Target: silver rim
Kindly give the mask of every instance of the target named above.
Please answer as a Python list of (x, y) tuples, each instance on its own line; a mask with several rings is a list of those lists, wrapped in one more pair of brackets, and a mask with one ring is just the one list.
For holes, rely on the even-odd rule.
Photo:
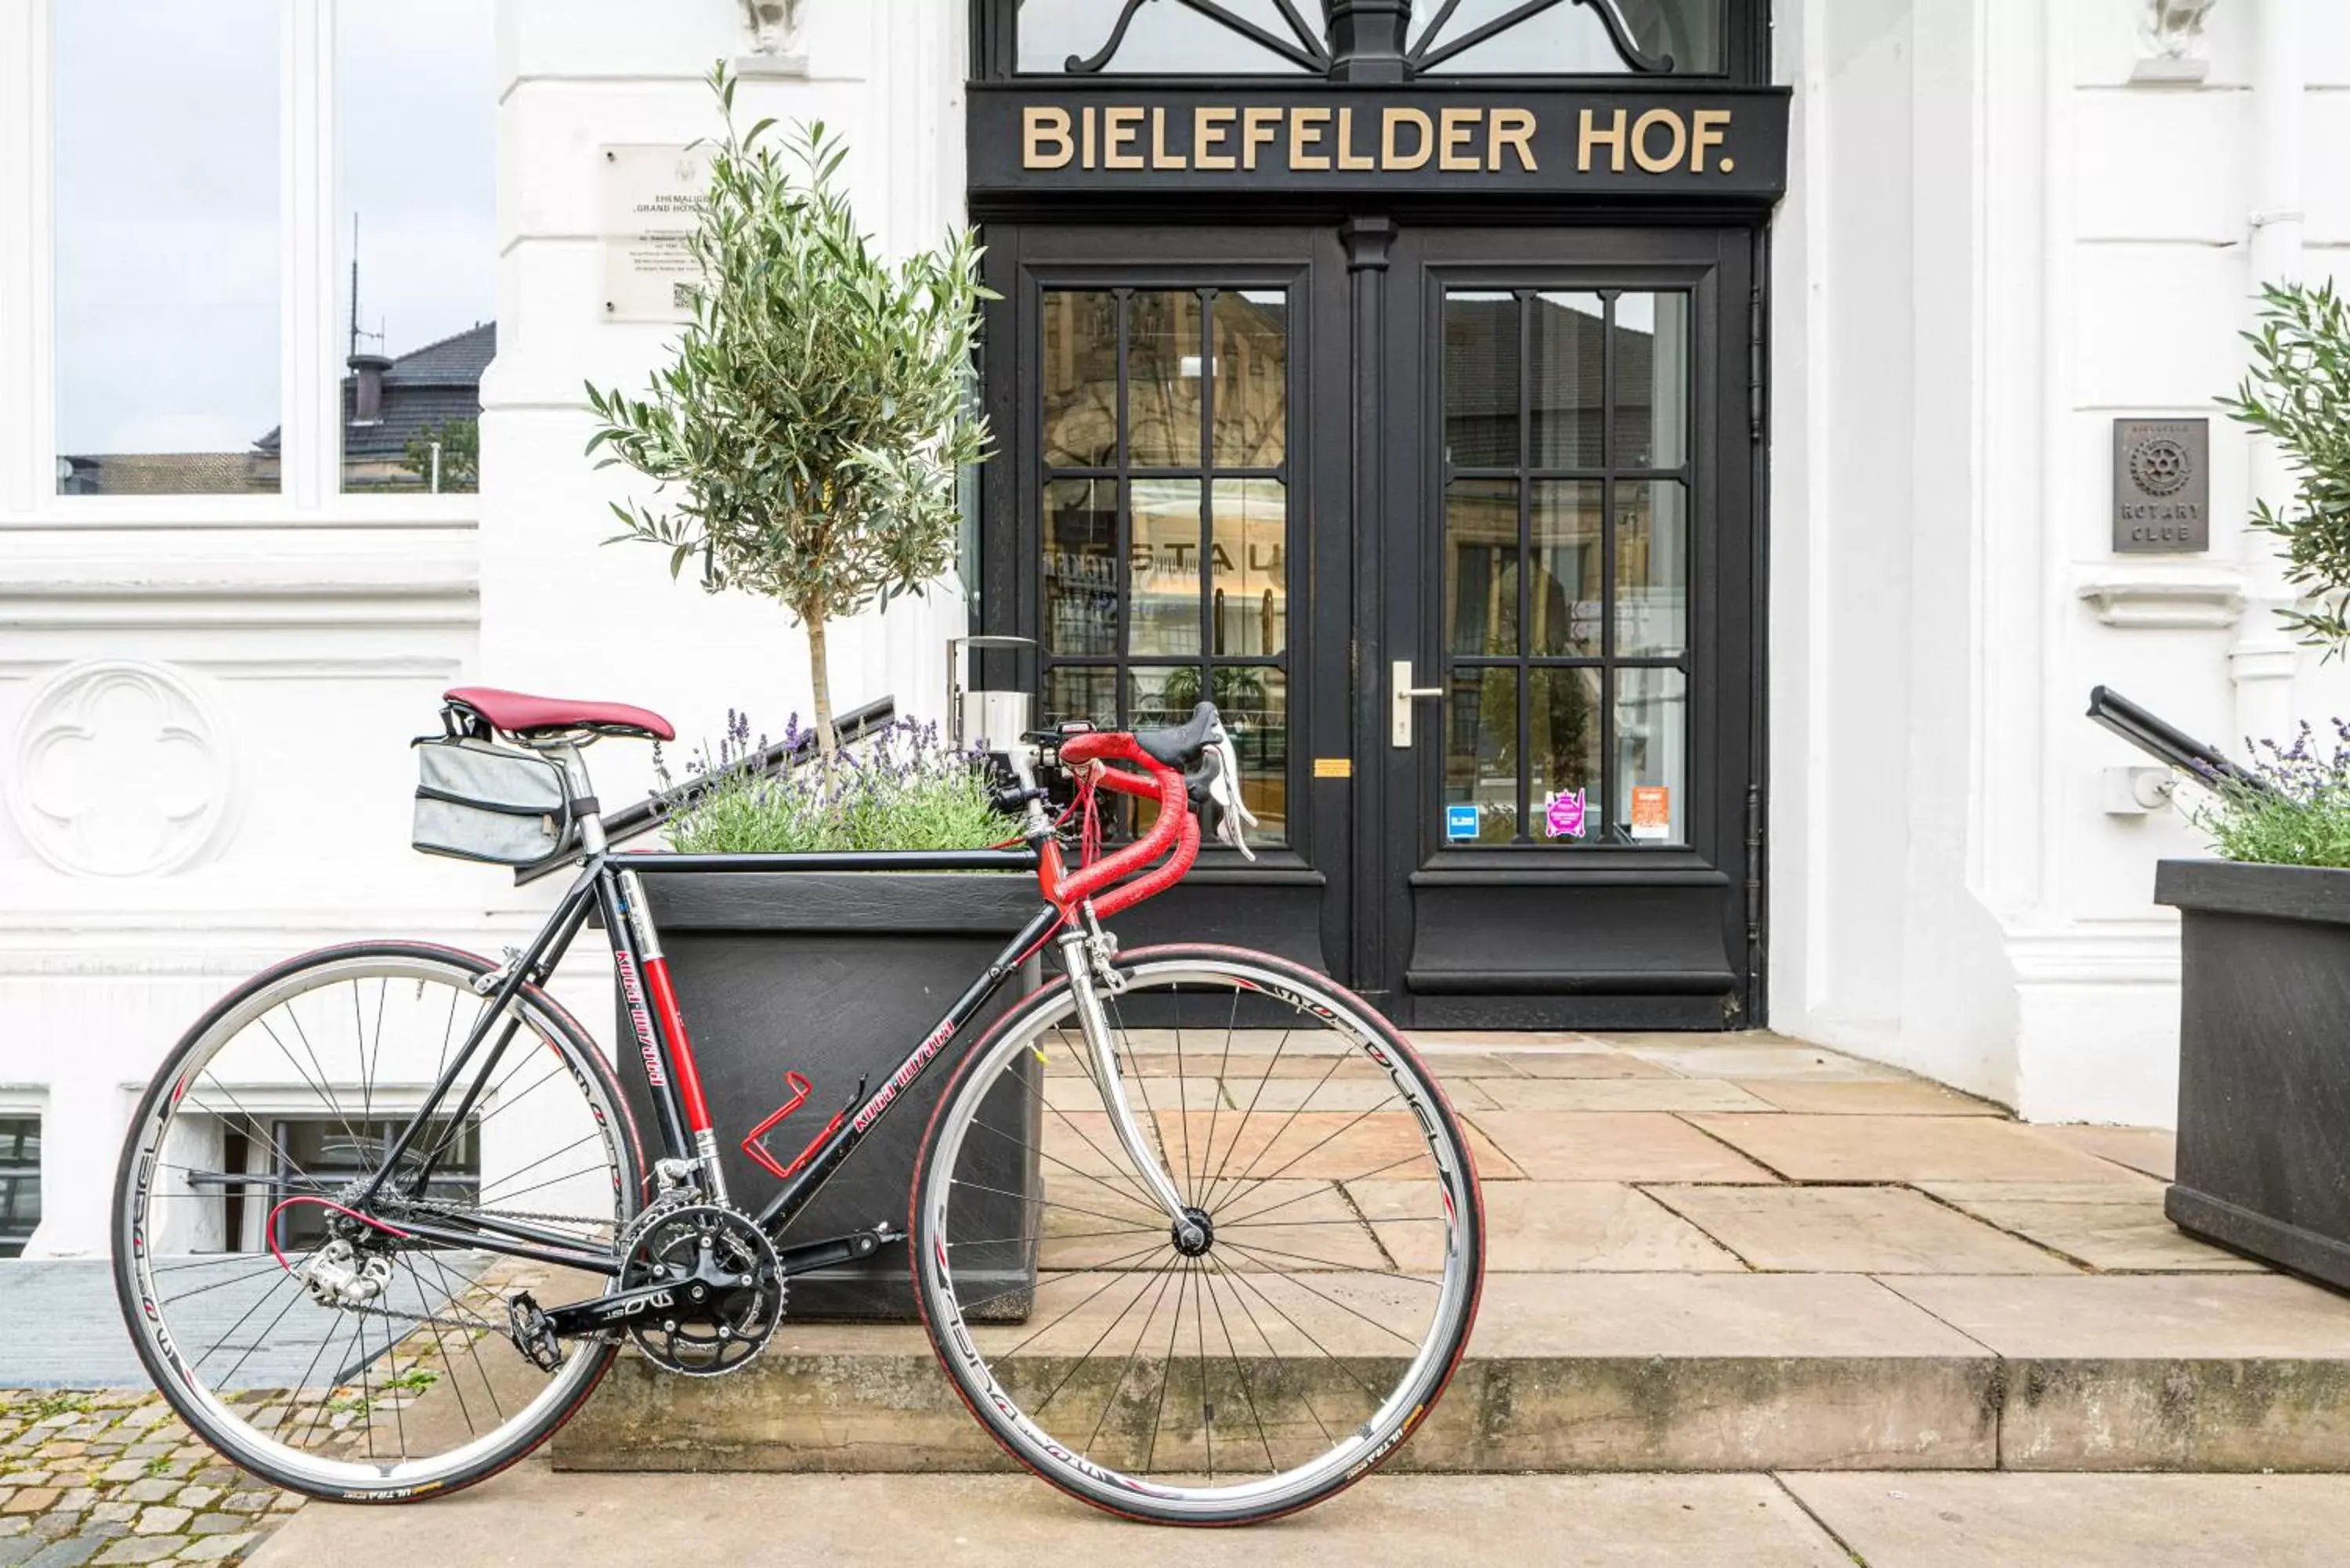
[(1206, 1251), (1187, 1255), (1108, 1128), (1076, 1023), (1074, 999), (1063, 992), (1007, 1028), (976, 1062), (941, 1119), (919, 1203), (920, 1290), (946, 1363), (984, 1419), (1029, 1466), (1109, 1508), (1179, 1521), (1268, 1516), (1311, 1501), (1383, 1459), (1417, 1425), (1447, 1374), (1474, 1301), (1480, 1263), (1467, 1163), (1416, 1064), (1391, 1047), (1355, 1003), (1283, 970), (1232, 959), (1172, 956), (1124, 965), (1130, 985), (1107, 1002), (1133, 1114), (1151, 1130), (1163, 1168), (1213, 1229)]
[[(238, 1002), (179, 1057), (137, 1130), (119, 1220), (117, 1263), (151, 1366), (192, 1427), (235, 1462), (324, 1493), (378, 1499), (430, 1491), (494, 1466), (542, 1434), (601, 1371), (608, 1347), (577, 1344), (553, 1375), (532, 1367), (505, 1336), (505, 1300), (527, 1288), (547, 1304), (604, 1289), (601, 1281), (476, 1252), (409, 1245), (385, 1252), (389, 1278), (372, 1313), (319, 1304), (290, 1272), (322, 1250), (328, 1210), (317, 1203), (411, 1113), (488, 1000), (472, 991), (473, 970), (416, 954), (334, 957), (288, 972)], [(613, 1106), (599, 1077), (577, 1062), (564, 1029), (538, 1009), (517, 1003), (521, 1022), (466, 1129), (445, 1129), (429, 1197), (444, 1207), (538, 1215), (545, 1230), (603, 1247), (636, 1210)]]

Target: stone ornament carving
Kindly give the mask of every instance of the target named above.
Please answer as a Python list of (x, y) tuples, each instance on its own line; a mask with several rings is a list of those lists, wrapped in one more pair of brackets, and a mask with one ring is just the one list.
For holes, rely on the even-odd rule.
[(162, 666), (123, 659), (78, 663), (58, 672), (34, 694), (17, 726), (8, 800), (16, 823), (36, 854), (68, 874), (117, 877), (164, 874), (187, 867), (213, 847), (228, 823), (234, 774), (229, 733), (211, 700), (184, 675)]
[(2217, 0), (2137, 0), (2140, 12), (2139, 34), (2142, 56), (2132, 71), (2132, 81), (2200, 83), (2208, 73), (2208, 62), (2201, 55), (2205, 21)]
[(804, 34), (808, 0), (743, 0), (753, 34), (754, 50), (764, 56), (805, 57)]

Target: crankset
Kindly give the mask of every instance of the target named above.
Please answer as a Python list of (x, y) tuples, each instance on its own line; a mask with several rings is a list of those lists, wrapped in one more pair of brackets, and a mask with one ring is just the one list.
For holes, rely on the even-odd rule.
[(556, 1309), (547, 1315), (557, 1334), (625, 1328), (648, 1358), (666, 1370), (694, 1376), (718, 1376), (746, 1366), (762, 1349), (783, 1315), (786, 1287), (773, 1243), (750, 1216), (728, 1206), (690, 1202), (660, 1205), (642, 1217), (619, 1241), (622, 1265), (619, 1290), (602, 1298)]

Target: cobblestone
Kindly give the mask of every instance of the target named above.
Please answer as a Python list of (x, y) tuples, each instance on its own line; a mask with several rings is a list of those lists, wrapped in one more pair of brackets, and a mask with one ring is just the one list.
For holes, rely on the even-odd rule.
[(68, 1391), (0, 1390), (0, 1568), (98, 1568), (170, 1562), (238, 1564), (302, 1506), (303, 1499), (262, 1485), (224, 1462), (192, 1436), (160, 1396), (132, 1389)]

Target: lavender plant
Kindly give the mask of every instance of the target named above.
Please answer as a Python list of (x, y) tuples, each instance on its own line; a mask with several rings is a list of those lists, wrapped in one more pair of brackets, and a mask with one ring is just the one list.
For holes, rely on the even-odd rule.
[(2229, 860), (2310, 867), (2350, 867), (2350, 721), (2334, 720), (2335, 742), (2329, 753), (2305, 722), (2289, 747), (2270, 739), (2254, 743), (2251, 770), (2268, 788), (2223, 785), (2214, 805), (2193, 814), (2194, 823), (2210, 836), (2213, 850)]
[[(671, 848), (691, 854), (987, 848), (1016, 835), (1019, 823), (995, 807), (981, 757), (944, 743), (936, 724), (900, 720), (835, 755), (829, 766), (805, 765), (777, 774), (760, 772), (754, 761), (770, 744), (765, 736), (754, 737), (748, 716), (730, 710), (726, 730), (714, 750), (705, 745), (687, 763), (688, 780), (707, 785), (691, 805), (671, 815), (665, 828)], [(782, 740), (796, 743), (805, 734), (794, 713)], [(672, 782), (662, 763), (659, 780), (665, 790)]]

